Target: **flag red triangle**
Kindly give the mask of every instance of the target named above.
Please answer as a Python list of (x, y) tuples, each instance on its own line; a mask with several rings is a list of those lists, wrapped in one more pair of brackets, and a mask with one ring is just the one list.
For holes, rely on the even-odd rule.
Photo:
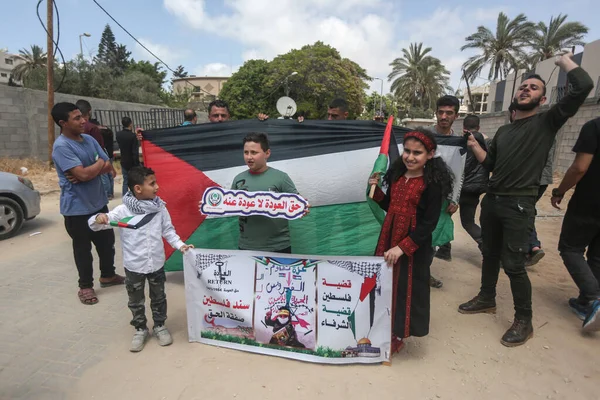
[(360, 294), (359, 298), (361, 302), (362, 302), (375, 287), (376, 285), (376, 276), (374, 273), (372, 277), (365, 277), (363, 282), (361, 286)]
[[(219, 185), (206, 176), (202, 171), (148, 141), (144, 140), (142, 146), (145, 160), (153, 160), (147, 166), (151, 168), (155, 162), (161, 166), (155, 170), (157, 182), (159, 186), (158, 195), (165, 201), (178, 235), (185, 242), (207, 217), (199, 212), (198, 205), (206, 188)], [(167, 260), (175, 250), (165, 242), (165, 255)]]

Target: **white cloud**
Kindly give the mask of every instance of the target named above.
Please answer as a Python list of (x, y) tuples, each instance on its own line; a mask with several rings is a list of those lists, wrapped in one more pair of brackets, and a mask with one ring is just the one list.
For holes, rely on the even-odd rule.
[[(302, 1), (290, 0), (228, 0), (217, 14), (208, 14), (205, 0), (163, 0), (166, 9), (190, 27), (239, 42), (243, 47), (242, 59), (271, 59), (292, 49), (321, 40), (339, 50), (341, 54), (363, 66), (371, 76), (384, 79), (384, 91), (388, 91), (390, 84), (386, 79), (391, 70), (389, 64), (395, 58), (401, 56), (401, 49), (416, 41), (433, 48), (432, 55), (438, 57), (451, 72), (451, 84), (456, 90), (460, 79), (462, 64), (472, 52), (460, 50), (466, 36), (475, 31), (478, 24), (492, 24), (501, 8), (468, 9), (460, 7), (439, 7), (423, 19), (411, 19), (402, 15), (401, 2), (390, 0), (309, 0)], [(203, 72), (227, 70), (222, 65), (210, 64), (198, 69)], [(376, 80), (371, 83), (371, 90), (380, 91), (380, 81)]]
[[(139, 41), (149, 50), (174, 69), (177, 65), (172, 65), (183, 58), (186, 54), (186, 50), (176, 50), (169, 46), (157, 43), (154, 43), (148, 39), (144, 38), (139, 38)], [(153, 63), (159, 61), (136, 42), (133, 53), (134, 53), (134, 58), (139, 59), (146, 60)]]
[(194, 74), (199, 77), (209, 76), (210, 77), (227, 77), (234, 73), (238, 70), (240, 66), (231, 66), (221, 63), (209, 63), (211, 64), (202, 65), (193, 70), (192, 74)]

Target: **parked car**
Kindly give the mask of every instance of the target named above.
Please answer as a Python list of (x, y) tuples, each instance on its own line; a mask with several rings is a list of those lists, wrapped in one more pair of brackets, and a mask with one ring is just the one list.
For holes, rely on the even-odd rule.
[(0, 241), (14, 236), (20, 229), (24, 221), (34, 219), (40, 212), (40, 195), (38, 191), (34, 189), (32, 182), (28, 179), (14, 174), (4, 172), (0, 172)]

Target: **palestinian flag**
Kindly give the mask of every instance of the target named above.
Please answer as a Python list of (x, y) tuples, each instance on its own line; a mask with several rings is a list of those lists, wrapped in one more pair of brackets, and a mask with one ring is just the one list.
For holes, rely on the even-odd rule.
[[(143, 151), (145, 164), (154, 170), (160, 187), (159, 195), (166, 203), (176, 230), (183, 240), (199, 248), (222, 249), (238, 249), (238, 217), (206, 219), (198, 210), (198, 204), (206, 188), (212, 186), (230, 187), (235, 176), (248, 168), (243, 161), (243, 137), (250, 132), (264, 132), (269, 135), (271, 150), (269, 166), (286, 172), (294, 182), (300, 194), (312, 203), (311, 213), (302, 219), (290, 221), (292, 249), (295, 254), (330, 255), (372, 255), (380, 232), (380, 225), (374, 216), (366, 200), (365, 187), (375, 160), (379, 157), (385, 125), (371, 121), (306, 121), (301, 123), (291, 120), (245, 120), (223, 123), (209, 123), (144, 132)], [(167, 245), (165, 249), (167, 260), (165, 267), (167, 271), (182, 270), (182, 256)], [(407, 129), (394, 127), (390, 142), (400, 141)], [(398, 146), (393, 145), (388, 154), (395, 153)]]
[[(393, 128), (393, 116), (390, 116), (387, 123), (380, 149), (379, 155), (376, 160), (371, 175), (378, 172), (380, 175), (380, 182), (391, 164), (399, 157), (398, 148), (395, 138), (392, 132)], [(375, 217), (380, 224), (382, 224), (385, 217), (385, 213), (374, 200), (370, 198), (371, 187), (367, 186), (367, 201)]]
[(141, 214), (129, 217), (124, 218), (118, 221), (111, 221), (110, 225), (115, 227), (131, 229), (138, 229), (150, 222), (156, 215), (158, 213), (151, 213), (149, 214)]

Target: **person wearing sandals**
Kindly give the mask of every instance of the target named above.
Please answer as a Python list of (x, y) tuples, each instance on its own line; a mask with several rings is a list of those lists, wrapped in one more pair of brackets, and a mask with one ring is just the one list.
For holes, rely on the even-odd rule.
[[(423, 337), (429, 333), (430, 308), (430, 268), (433, 258), (432, 235), (442, 211), (442, 203), (452, 191), (453, 176), (442, 158), (436, 155), (437, 144), (433, 134), (425, 130), (408, 132), (404, 136), (402, 156), (391, 165), (383, 180), (388, 189), (386, 194), (377, 185), (373, 198), (381, 208), (387, 212), (377, 244), (375, 255), (384, 257), (385, 261), (393, 270), (392, 339), (392, 353), (400, 352), (406, 338), (410, 336)], [(379, 173), (374, 173), (369, 180), (369, 186), (379, 184)]]
[(74, 259), (79, 274), (79, 287), (78, 296), (81, 303), (88, 305), (96, 304), (98, 299), (93, 286), (93, 267), (92, 242), (99, 256), (100, 274), (100, 286), (105, 287), (122, 284), (126, 278), (115, 273), (114, 258), (114, 249), (115, 237), (112, 231), (93, 232), (89, 230), (87, 222), (90, 215), (108, 211), (108, 199), (101, 180), (101, 174), (111, 173), (114, 177), (115, 172), (106, 154), (95, 139), (84, 133), (86, 121), (75, 104), (63, 102), (55, 104), (51, 112), (52, 117), (61, 130), (61, 134), (56, 140), (53, 146), (52, 159), (56, 167), (60, 189), (60, 211), (63, 216), (66, 230), (72, 240)]
[(123, 198), (123, 203), (110, 212), (93, 215), (88, 220), (89, 227), (94, 231), (103, 231), (110, 230), (112, 226), (121, 227), (121, 241), (123, 253), (123, 260), (126, 276), (126, 286), (129, 300), (128, 305), (133, 317), (130, 324), (136, 329), (129, 351), (138, 352), (142, 350), (149, 335), (145, 310), (145, 280), (148, 282), (154, 326), (153, 331), (161, 346), (171, 345), (173, 339), (164, 324), (167, 318), (167, 304), (165, 290), (166, 277), (164, 268), (165, 256), (162, 238), (164, 238), (169, 244), (183, 253), (194, 246), (185, 244), (176, 233), (164, 202), (156, 194), (159, 188), (154, 171), (146, 167), (136, 166), (129, 171), (128, 178), (129, 190)]

